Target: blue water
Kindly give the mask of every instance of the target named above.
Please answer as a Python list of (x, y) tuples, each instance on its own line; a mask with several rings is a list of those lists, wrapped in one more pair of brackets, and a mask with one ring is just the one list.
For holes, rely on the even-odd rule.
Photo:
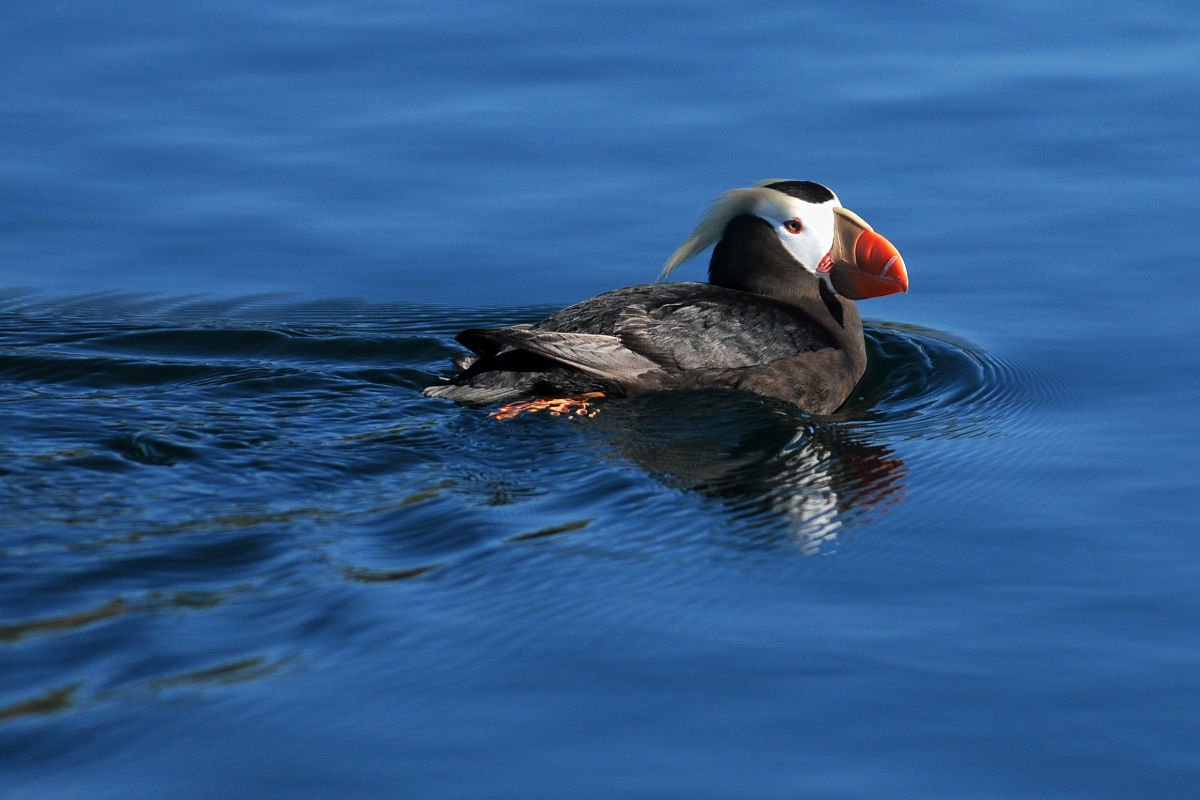
[[(7, 3), (0, 15), (0, 776), (3, 797), (820, 797), (843, 798), (1194, 797), (1200, 776), (1200, 350), (1200, 230), (1200, 10), (1192, 3), (827, 4), (613, 3), (299, 2)], [(605, 402), (590, 420), (536, 414), (502, 421), (418, 393), (448, 371), (458, 329), (526, 321), (606, 289), (650, 280), (716, 193), (772, 176), (823, 181), (900, 248), (910, 269), (911, 293), (864, 302), (871, 368), (846, 407), (827, 420), (739, 394), (701, 393)]]

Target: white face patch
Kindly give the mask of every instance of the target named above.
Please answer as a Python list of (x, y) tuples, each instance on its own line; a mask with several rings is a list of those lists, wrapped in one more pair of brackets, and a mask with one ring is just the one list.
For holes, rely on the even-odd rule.
[(833, 246), (835, 220), (833, 208), (841, 205), (836, 197), (828, 201), (817, 204), (806, 202), (777, 191), (771, 191), (770, 195), (765, 197), (753, 213), (771, 224), (784, 247), (806, 269), (817, 276), (820, 263)]
[(804, 201), (778, 190), (761, 185), (730, 190), (720, 195), (693, 232), (666, 262), (659, 279), (664, 279), (680, 264), (716, 242), (734, 217), (749, 214), (757, 216), (770, 224), (786, 249), (804, 268), (816, 275), (822, 259), (831, 249), (834, 239), (834, 208), (841, 206), (836, 196), (822, 203)]

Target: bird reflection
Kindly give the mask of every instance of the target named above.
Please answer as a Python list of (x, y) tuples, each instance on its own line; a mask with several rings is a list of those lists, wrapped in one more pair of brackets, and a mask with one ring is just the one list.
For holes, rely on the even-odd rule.
[(623, 457), (632, 460), (663, 483), (717, 498), (738, 514), (781, 516), (793, 541), (805, 553), (817, 553), (832, 543), (852, 520), (883, 510), (902, 499), (906, 466), (890, 447), (865, 441), (865, 431), (853, 429), (844, 423), (816, 422), (784, 404), (741, 393), (717, 391), (656, 394), (605, 404), (601, 413), (587, 422)]

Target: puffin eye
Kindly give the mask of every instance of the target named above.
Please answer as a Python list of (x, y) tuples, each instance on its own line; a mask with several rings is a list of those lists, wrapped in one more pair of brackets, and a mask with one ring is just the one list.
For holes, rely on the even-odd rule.
[(803, 225), (799, 219), (790, 219), (783, 222), (783, 225), (787, 231), (793, 234), (799, 234), (803, 229)]

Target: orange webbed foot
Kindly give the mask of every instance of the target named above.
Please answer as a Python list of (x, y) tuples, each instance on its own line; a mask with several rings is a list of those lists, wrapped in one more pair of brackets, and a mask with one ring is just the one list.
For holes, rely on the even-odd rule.
[(593, 417), (600, 411), (592, 406), (592, 401), (605, 396), (603, 392), (588, 392), (577, 396), (561, 398), (541, 398), (518, 402), (502, 406), (488, 414), (489, 418), (500, 420), (511, 419), (523, 413), (534, 413), (545, 410), (553, 416)]

